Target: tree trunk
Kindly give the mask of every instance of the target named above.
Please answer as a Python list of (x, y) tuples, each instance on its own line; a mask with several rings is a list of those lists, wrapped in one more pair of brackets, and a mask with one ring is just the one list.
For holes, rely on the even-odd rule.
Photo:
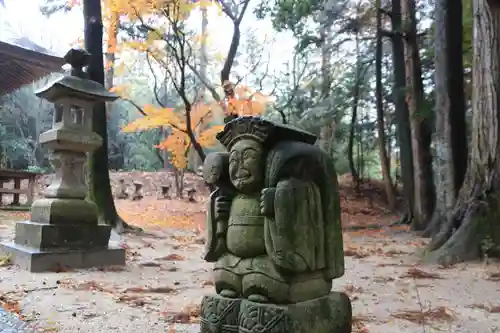
[(405, 77), (404, 46), (402, 32), (401, 5), (400, 0), (392, 0), (391, 15), (391, 20), (393, 33), (392, 36), (394, 83), (393, 92), (393, 100), (395, 105), (396, 123), (396, 132), (398, 141), (401, 171), (401, 176), (403, 184), (404, 194), (406, 200), (408, 212), (407, 217), (408, 222), (412, 221), (414, 202), (413, 156), (412, 151), (410, 124), (408, 109), (405, 98)]
[[(321, 79), (322, 77), (321, 86), (321, 100), (327, 100), (330, 96), (331, 85), (330, 60), (331, 53), (329, 47), (329, 43), (328, 39), (329, 35), (329, 27), (323, 22), (321, 21), (319, 31), (321, 42)], [(333, 123), (333, 119), (322, 119), (323, 125), (320, 130), (320, 136), (318, 142), (318, 146), (329, 154), (331, 154), (331, 140), (334, 134), (333, 131), (334, 128)]]
[(483, 254), (498, 254), (497, 250), (500, 243), (500, 196), (500, 108), (500, 7), (497, 1), (487, 0), (473, 0), (474, 24), (473, 57), (474, 61), (472, 73), (473, 81), (472, 110), (472, 133), (471, 154), (465, 180), (458, 197), (452, 217), (434, 238), (429, 246), (428, 260), (449, 264), (463, 261), (476, 259)]
[(383, 98), (382, 75), (382, 36), (381, 32), (382, 26), (381, 19), (380, 0), (376, 0), (376, 5), (376, 53), (375, 57), (376, 85), (376, 96), (377, 118), (378, 141), (379, 145), (379, 153), (383, 179), (385, 188), (387, 202), (391, 211), (395, 209), (396, 202), (396, 198), (390, 172), (390, 159), (386, 148), (385, 121), (384, 117)]
[[(108, 166), (108, 158), (106, 106), (104, 102), (95, 105), (93, 114), (92, 125), (92, 130), (102, 137), (104, 143), (97, 150), (90, 154), (89, 163), (89, 183), (90, 187), (89, 195), (92, 200), (97, 204), (101, 221), (112, 226), (119, 231), (121, 231), (128, 226), (118, 215), (114, 202), (111, 189)], [(103, 57), (103, 29), (101, 11), (101, 4), (100, 0), (85, 0), (83, 3), (85, 47), (91, 55), (90, 65), (88, 67), (89, 78), (104, 85), (105, 81)]]
[(405, 53), (407, 102), (409, 111), (412, 145), (414, 178), (414, 202), (412, 226), (414, 230), (424, 230), (431, 219), (434, 210), (435, 200), (435, 191), (433, 179), (432, 160), (432, 156), (430, 148), (431, 140), (431, 128), (432, 120), (430, 112), (425, 110), (422, 77), (420, 59), (417, 36), (417, 29), (415, 0), (402, 0), (402, 8), (405, 18), (403, 26), (405, 27)]
[[(123, 154), (118, 143), (118, 136), (120, 125), (120, 115), (119, 108), (114, 108), (114, 103), (107, 103), (106, 107), (108, 118), (108, 155), (108, 165), (110, 169), (118, 170), (123, 168), (124, 162)], [(109, 15), (106, 19), (107, 23), (106, 31), (107, 39), (107, 45), (105, 57), (106, 61), (105, 72), (105, 87), (110, 90), (114, 85), (114, 67), (116, 59), (115, 54), (118, 42), (119, 13), (113, 10), (109, 10)]]
[(435, 142), (436, 152), (435, 161), (437, 170), (436, 175), (436, 205), (433, 217), (423, 236), (435, 236), (443, 222), (449, 220), (455, 204), (458, 192), (462, 185), (467, 167), (467, 157), (466, 112), (464, 86), (464, 77), (463, 58), (456, 55), (463, 54), (462, 37), (462, 21), (462, 1), (448, 0), (437, 0), (435, 4), (435, 71), (436, 99), (435, 111), (436, 115), (436, 137)]
[[(350, 130), (348, 142), (348, 160), (353, 184), (352, 184), (356, 191), (360, 190), (359, 189), (360, 183), (360, 177), (359, 173), (361, 170), (360, 166), (356, 167), (354, 164), (354, 145), (355, 135), (358, 119), (358, 110), (360, 90), (361, 80), (361, 69), (359, 49), (359, 38), (357, 30), (356, 32), (356, 71), (354, 85), (352, 91), (353, 94), (351, 122), (350, 125)], [(362, 158), (358, 152), (358, 162)]]

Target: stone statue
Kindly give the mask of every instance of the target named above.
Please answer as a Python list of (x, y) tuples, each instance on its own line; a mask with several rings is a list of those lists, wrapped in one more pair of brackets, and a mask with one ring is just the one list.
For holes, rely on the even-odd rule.
[[(216, 188), (210, 196), (207, 218), (205, 251), (204, 260), (215, 263), (214, 282), (219, 302), (230, 304), (229, 299), (251, 302), (239, 307), (246, 308), (260, 304), (267, 310), (266, 305), (296, 305), (330, 295), (332, 280), (344, 275), (344, 262), (337, 177), (330, 157), (319, 148), (313, 145), (316, 140), (314, 135), (289, 126), (276, 124), (258, 117), (239, 117), (227, 123), (223, 131), (216, 138), (226, 147), (227, 152), (210, 154), (206, 159), (203, 167), (205, 181)], [(202, 310), (202, 322), (209, 323), (211, 301), (207, 301)], [(237, 325), (244, 325), (246, 332), (254, 332), (240, 322), (247, 314), (242, 317), (241, 308)], [(278, 332), (289, 332), (283, 328)], [(270, 329), (257, 332), (271, 332)], [(327, 332), (347, 332), (337, 330)]]

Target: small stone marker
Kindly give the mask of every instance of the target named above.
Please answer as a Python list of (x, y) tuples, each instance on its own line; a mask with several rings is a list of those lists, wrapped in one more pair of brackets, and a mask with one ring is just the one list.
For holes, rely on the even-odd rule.
[(161, 185), (160, 186), (161, 192), (159, 196), (159, 199), (171, 199), (170, 192), (171, 185), (167, 184), (163, 184)]
[(124, 179), (119, 179), (118, 192), (116, 195), (116, 198), (119, 199), (126, 199), (128, 198), (128, 194), (126, 191), (126, 185)]
[(39, 91), (36, 95), (56, 104), (52, 129), (40, 134), (40, 143), (51, 150), (50, 160), (56, 171), (51, 183), (43, 192), (44, 198), (36, 200), (31, 207), (31, 220), (16, 223), (14, 243), (0, 243), (0, 253), (11, 255), (13, 263), (32, 272), (52, 271), (55, 267), (86, 268), (100, 266), (125, 264), (125, 253), (123, 249), (108, 246), (111, 227), (106, 225), (98, 225), (98, 212), (95, 203), (86, 199), (88, 189), (85, 182), (84, 167), (87, 162), (87, 154), (101, 146), (102, 138), (92, 131), (92, 115), (94, 103), (115, 101), (119, 96), (107, 91), (101, 84), (87, 79), (83, 67), (88, 65), (89, 55), (86, 51), (79, 49), (71, 49), (64, 58), (72, 67), (71, 76), (65, 76)]
[(204, 163), (204, 177), (206, 182), (217, 187), (210, 195), (206, 224), (205, 260), (214, 263), (213, 279), (216, 295), (204, 296), (201, 306), (201, 333), (243, 332), (250, 333), (352, 333), (352, 310), (349, 298), (345, 293), (332, 291), (332, 280), (344, 275), (344, 261), (339, 194), (336, 182), (337, 177), (331, 157), (314, 144), (317, 139), (314, 135), (289, 126), (276, 124), (258, 117), (238, 117), (227, 123), (217, 137), (228, 151), (208, 155)]
[(195, 190), (197, 189), (191, 188), (187, 190), (188, 201), (193, 203), (197, 201), (196, 200), (195, 195), (197, 191)]
[(133, 193), (131, 198), (133, 201), (140, 200), (143, 198), (142, 190), (143, 186), (143, 184), (142, 183), (138, 181), (134, 181), (133, 183), (134, 187)]

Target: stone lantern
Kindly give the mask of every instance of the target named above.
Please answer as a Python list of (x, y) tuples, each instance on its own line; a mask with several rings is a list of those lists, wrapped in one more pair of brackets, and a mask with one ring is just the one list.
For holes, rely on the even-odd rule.
[(85, 166), (87, 162), (87, 154), (101, 146), (102, 138), (92, 131), (92, 116), (93, 108), (96, 103), (110, 102), (116, 100), (118, 96), (108, 91), (100, 84), (87, 78), (87, 73), (82, 69), (89, 64), (90, 54), (80, 49), (71, 49), (63, 59), (72, 66), (71, 75), (65, 76), (37, 92), (36, 95), (55, 104), (55, 108), (52, 128), (41, 134), (39, 140), (42, 145), (50, 149), (50, 160), (55, 170), (55, 177), (43, 193), (44, 197), (35, 201), (31, 208), (31, 220), (17, 223), (14, 242), (7, 244), (0, 244), (0, 252), (9, 253), (14, 263), (32, 272), (49, 271), (59, 266), (77, 268), (125, 264), (125, 254), (123, 249), (108, 246), (111, 230), (110, 226), (98, 224), (98, 212), (96, 204), (86, 198), (88, 191), (85, 179)]

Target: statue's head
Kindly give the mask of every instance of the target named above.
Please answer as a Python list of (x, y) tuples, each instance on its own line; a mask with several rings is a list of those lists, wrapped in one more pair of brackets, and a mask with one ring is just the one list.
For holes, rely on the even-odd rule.
[(281, 141), (299, 141), (312, 144), (317, 139), (314, 135), (289, 126), (276, 124), (260, 117), (250, 116), (244, 116), (232, 120), (226, 124), (223, 131), (217, 134), (217, 138), (226, 148), (229, 153), (229, 176), (232, 184), (240, 191), (245, 193), (249, 193), (260, 190), (264, 186), (265, 162), (268, 151), (276, 144)]
[(264, 177), (264, 153), (262, 144), (256, 140), (249, 138), (243, 138), (234, 143), (230, 150), (229, 159), (229, 173), (230, 179), (235, 188), (244, 193), (250, 193), (258, 191), (262, 188)]
[(217, 135), (217, 139), (225, 146), (229, 153), (229, 175), (231, 182), (236, 189), (244, 193), (251, 193), (259, 190), (263, 187), (264, 173), (264, 167), (265, 151), (264, 144), (272, 132), (273, 124), (258, 117), (239, 117), (227, 123), (223, 131)]

